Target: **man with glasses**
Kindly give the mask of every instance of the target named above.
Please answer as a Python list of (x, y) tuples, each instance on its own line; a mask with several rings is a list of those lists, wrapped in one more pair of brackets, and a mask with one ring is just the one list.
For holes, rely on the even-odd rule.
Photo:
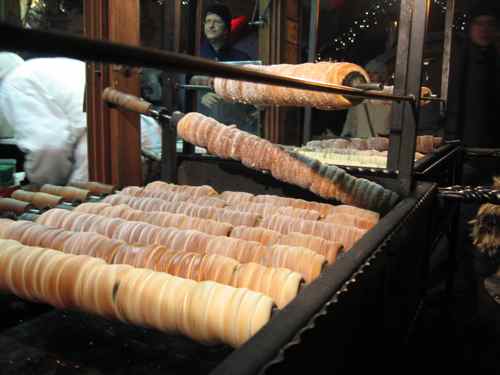
[(229, 9), (227, 6), (220, 4), (209, 6), (206, 10), (203, 25), (204, 35), (205, 37), (202, 43), (200, 53), (201, 57), (207, 58), (218, 61), (246, 61), (250, 60), (249, 55), (244, 52), (232, 47), (230, 42), (231, 22), (232, 17)]
[[(200, 50), (200, 57), (218, 61), (246, 61), (251, 60), (248, 54), (233, 47), (230, 38), (232, 16), (228, 7), (221, 4), (215, 4), (206, 9), (203, 25), (204, 35)], [(228, 124), (235, 124), (241, 129), (253, 133), (257, 133), (257, 119), (258, 111), (254, 106), (238, 103), (226, 103), (220, 96), (213, 92), (207, 92), (202, 95), (200, 100), (201, 104), (198, 109), (201, 113), (210, 116), (223, 123)]]

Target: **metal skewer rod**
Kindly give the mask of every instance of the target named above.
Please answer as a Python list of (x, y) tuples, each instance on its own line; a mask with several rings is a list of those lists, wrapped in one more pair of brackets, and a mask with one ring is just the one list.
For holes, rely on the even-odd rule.
[(354, 83), (352, 87), (362, 90), (378, 91), (382, 91), (384, 89), (384, 85), (381, 83), (375, 82), (372, 82), (368, 83)]
[(213, 91), (213, 87), (205, 85), (197, 85), (181, 84), (177, 84), (176, 87), (180, 89), (194, 90), (207, 91)]
[(110, 63), (123, 64), (130, 66), (144, 66), (165, 70), (188, 71), (194, 74), (202, 74), (226, 78), (289, 87), (293, 88), (347, 95), (354, 97), (415, 102), (415, 97), (403, 95), (394, 95), (378, 92), (370, 92), (346, 86), (316, 82), (298, 78), (279, 76), (237, 66), (182, 54), (98, 40), (93, 40), (78, 36), (22, 28), (4, 23), (0, 23), (0, 36), (1, 34), (0, 49), (17, 51), (22, 50), (72, 58)]
[(159, 121), (170, 121), (171, 117), (170, 113), (163, 107), (159, 106), (155, 106), (151, 103), (133, 95), (122, 92), (111, 87), (104, 88), (102, 95), (102, 99), (110, 105), (115, 106), (138, 113), (150, 116)]
[(177, 122), (185, 115), (178, 111), (171, 113), (165, 108), (160, 106), (155, 106), (141, 98), (122, 92), (111, 87), (107, 87), (102, 94), (102, 100), (113, 106), (123, 109), (150, 116), (156, 119), (162, 129), (161, 142), (161, 155), (156, 155), (155, 153), (142, 149), (142, 154), (150, 159), (161, 162), (161, 176), (164, 181), (177, 182), (177, 153), (176, 149), (177, 133)]
[(421, 99), (421, 101), (431, 101), (442, 102), (446, 102), (447, 100), (445, 98), (430, 96), (422, 96)]

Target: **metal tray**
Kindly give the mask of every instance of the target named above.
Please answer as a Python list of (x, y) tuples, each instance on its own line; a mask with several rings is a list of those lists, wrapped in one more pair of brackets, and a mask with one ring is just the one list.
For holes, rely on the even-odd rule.
[[(345, 255), (323, 272), (321, 276), (309, 285), (286, 307), (274, 315), (270, 322), (241, 348), (234, 350), (226, 346), (206, 347), (183, 337), (169, 335), (73, 311), (51, 311), (0, 333), (0, 361), (3, 374), (51, 374), (57, 372), (72, 374), (90, 373), (123, 374), (189, 374), (198, 373), (231, 374), (280, 373), (291, 371), (306, 361), (333, 371), (347, 369), (351, 371), (364, 364), (359, 358), (376, 360), (382, 351), (399, 348), (410, 331), (420, 304), (429, 242), (432, 212), (431, 208), (436, 192), (436, 184), (418, 183), (414, 193), (401, 201)], [(380, 346), (381, 337), (386, 344)]]

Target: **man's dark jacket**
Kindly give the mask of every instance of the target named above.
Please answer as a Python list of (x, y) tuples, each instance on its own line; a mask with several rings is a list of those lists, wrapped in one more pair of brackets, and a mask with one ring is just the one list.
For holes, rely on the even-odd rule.
[(200, 57), (207, 58), (212, 60), (221, 61), (246, 61), (250, 60), (249, 55), (244, 52), (237, 49), (228, 44), (224, 46), (217, 52), (205, 38), (201, 44), (200, 51)]
[(445, 127), (446, 139), (461, 139), (464, 145), (470, 147), (500, 147), (500, 105), (498, 93), (500, 88), (499, 58), (495, 46), (483, 50), (469, 42), (457, 39), (453, 46), (450, 68), (449, 93)]

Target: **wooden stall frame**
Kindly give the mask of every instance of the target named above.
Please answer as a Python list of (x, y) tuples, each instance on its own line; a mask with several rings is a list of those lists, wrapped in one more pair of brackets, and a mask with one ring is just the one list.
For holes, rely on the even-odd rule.
[[(138, 114), (112, 111), (102, 102), (101, 97), (103, 89), (108, 86), (136, 95), (140, 94), (139, 78), (137, 70), (130, 69), (124, 66), (98, 63), (89, 63), (87, 70), (87, 112), (89, 175), (90, 180), (122, 186), (129, 185), (141, 185), (143, 181), (140, 153), (140, 131), (139, 118)], [(140, 41), (139, 26), (139, 0), (126, 1), (112, 0), (90, 0), (84, 2), (85, 35), (93, 39), (106, 40), (134, 45), (139, 45)], [(124, 23), (128, 27), (121, 27)]]

